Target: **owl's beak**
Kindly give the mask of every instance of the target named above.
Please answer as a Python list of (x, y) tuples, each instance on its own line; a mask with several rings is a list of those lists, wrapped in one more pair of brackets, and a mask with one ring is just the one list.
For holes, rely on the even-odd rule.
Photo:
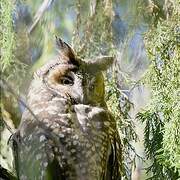
[(77, 95), (78, 96), (78, 100), (77, 100), (80, 104), (84, 104), (85, 102), (84, 93), (80, 90)]

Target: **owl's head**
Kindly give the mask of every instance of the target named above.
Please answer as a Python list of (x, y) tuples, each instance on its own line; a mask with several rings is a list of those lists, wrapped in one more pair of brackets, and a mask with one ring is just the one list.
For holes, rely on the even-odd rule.
[(58, 55), (55, 59), (50, 61), (42, 67), (36, 72), (36, 76), (40, 77), (43, 83), (45, 83), (47, 88), (53, 93), (55, 93), (60, 96), (64, 98), (68, 98), (72, 100), (76, 104), (87, 104), (105, 106), (104, 99), (104, 80), (102, 72), (106, 70), (113, 62), (113, 57), (106, 56), (102, 56), (97, 58), (87, 60), (83, 60), (76, 57), (74, 50), (65, 42), (61, 39), (56, 37), (56, 42), (58, 49)]

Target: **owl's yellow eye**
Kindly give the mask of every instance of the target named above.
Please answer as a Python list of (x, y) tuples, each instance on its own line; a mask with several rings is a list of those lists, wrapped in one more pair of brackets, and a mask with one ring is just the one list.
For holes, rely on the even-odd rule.
[(63, 76), (65, 77), (61, 77), (60, 82), (61, 84), (66, 85), (71, 85), (71, 87), (74, 83), (74, 81), (72, 77), (68, 76)]

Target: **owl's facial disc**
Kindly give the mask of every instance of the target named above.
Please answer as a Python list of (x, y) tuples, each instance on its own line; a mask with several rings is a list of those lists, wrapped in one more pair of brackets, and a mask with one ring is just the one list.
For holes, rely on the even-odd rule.
[(55, 67), (48, 72), (47, 77), (47, 81), (50, 82), (52, 83), (50, 84), (59, 85), (68, 86), (72, 86), (74, 83), (74, 72), (72, 72), (76, 69), (74, 67), (74, 69), (67, 66), (66, 67), (61, 65), (59, 65)]
[(50, 89), (56, 96), (60, 96), (65, 99), (70, 100), (74, 102), (76, 102), (72, 104), (82, 103), (83, 101), (83, 92), (82, 81), (82, 77), (80, 74), (79, 69), (77, 66), (71, 65), (65, 64), (67, 65), (62, 64), (58, 64), (60, 65), (53, 66), (45, 75), (43, 79), (48, 89)]

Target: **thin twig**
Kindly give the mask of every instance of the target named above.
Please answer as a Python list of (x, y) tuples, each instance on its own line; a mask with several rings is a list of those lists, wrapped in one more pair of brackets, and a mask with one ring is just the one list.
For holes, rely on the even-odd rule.
[(29, 34), (32, 33), (32, 32), (39, 22), (40, 20), (43, 16), (45, 12), (50, 6), (53, 2), (55, 0), (44, 0), (40, 7), (38, 9), (34, 17), (34, 20), (30, 27), (29, 26), (28, 32)]
[(32, 115), (37, 121), (39, 121), (36, 116), (33, 112), (28, 106), (22, 99), (12, 88), (8, 83), (6, 80), (1, 77), (0, 81), (0, 85), (4, 90), (8, 90), (13, 96), (14, 94), (14, 96), (18, 102), (19, 101), (25, 108), (26, 106), (26, 108)]

